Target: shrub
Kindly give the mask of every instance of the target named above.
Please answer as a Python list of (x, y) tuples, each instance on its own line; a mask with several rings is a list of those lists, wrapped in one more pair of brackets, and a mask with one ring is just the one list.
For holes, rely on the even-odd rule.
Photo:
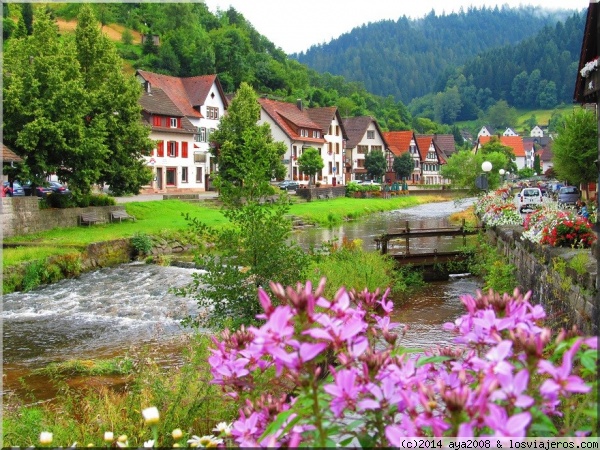
[(136, 233), (131, 239), (132, 246), (138, 255), (145, 255), (150, 253), (153, 247), (153, 243), (150, 237), (144, 233)]
[(52, 193), (46, 197), (46, 201), (51, 208), (66, 208), (75, 207), (76, 205), (72, 195), (68, 194), (67, 195), (63, 194)]

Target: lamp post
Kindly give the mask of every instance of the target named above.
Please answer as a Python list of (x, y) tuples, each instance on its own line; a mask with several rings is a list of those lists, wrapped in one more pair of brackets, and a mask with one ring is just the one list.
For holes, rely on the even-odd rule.
[(484, 173), (478, 177), (477, 183), (477, 187), (487, 192), (488, 188), (489, 188), (488, 177), (488, 173), (492, 170), (492, 166), (491, 162), (487, 161), (484, 161), (481, 166), (481, 168)]
[(501, 177), (502, 184), (504, 184), (504, 176), (506, 172), (505, 170), (501, 168), (499, 171), (500, 179)]

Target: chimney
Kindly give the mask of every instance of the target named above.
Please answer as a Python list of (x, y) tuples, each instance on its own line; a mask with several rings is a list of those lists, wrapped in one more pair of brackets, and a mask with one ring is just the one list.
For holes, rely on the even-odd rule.
[(302, 99), (297, 99), (297, 108), (302, 111), (303, 110), (303, 106)]

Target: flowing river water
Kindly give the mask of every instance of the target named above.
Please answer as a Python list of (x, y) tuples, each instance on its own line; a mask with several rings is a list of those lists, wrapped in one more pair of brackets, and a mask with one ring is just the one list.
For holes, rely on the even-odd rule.
[[(180, 320), (196, 311), (196, 305), (192, 299), (178, 297), (168, 291), (173, 287), (180, 287), (190, 282), (193, 269), (130, 263), (85, 274), (76, 279), (66, 280), (25, 293), (14, 293), (3, 296), (2, 324), (3, 328), (3, 396), (19, 390), (19, 378), (35, 369), (57, 361), (100, 358), (126, 354), (130, 349), (149, 343), (162, 350), (164, 364), (177, 364), (177, 350), (169, 342), (189, 332), (180, 325)], [(460, 295), (474, 293), (481, 285), (480, 280), (470, 277), (455, 277), (446, 282), (432, 282), (395, 311), (393, 320), (408, 325), (409, 329), (401, 343), (410, 347), (425, 348), (450, 342), (451, 336), (440, 326), (463, 313)], [(375, 251), (374, 238), (382, 233), (399, 231), (408, 222), (411, 229), (448, 226), (447, 218), (453, 212), (463, 210), (471, 203), (467, 200), (461, 203), (445, 202), (377, 214), (328, 229), (313, 228), (295, 232), (293, 238), (306, 248), (343, 237), (362, 240), (364, 248)], [(461, 243), (455, 238), (427, 238), (411, 244), (413, 251), (444, 250), (454, 248)], [(38, 387), (43, 391), (44, 380), (40, 379)]]

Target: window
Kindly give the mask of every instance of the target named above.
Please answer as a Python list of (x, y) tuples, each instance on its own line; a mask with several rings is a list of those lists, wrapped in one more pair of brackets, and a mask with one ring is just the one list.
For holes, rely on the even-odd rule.
[(184, 142), (186, 141), (182, 142), (182, 150), (181, 157), (187, 159), (188, 157), (188, 142)]
[(371, 146), (371, 151), (383, 151), (382, 146), (378, 145), (373, 145), (375, 146)]
[(336, 154), (339, 154), (340, 152), (340, 146), (339, 142), (335, 144), (336, 148)]
[(153, 126), (160, 127), (162, 123), (161, 117), (159, 116), (153, 116)]
[(335, 127), (335, 135), (338, 136), (339, 136), (340, 128), (337, 124)]
[(364, 145), (358, 145), (357, 148), (357, 153), (360, 154), (364, 154), (368, 153), (368, 146)]
[(203, 168), (201, 167), (196, 167), (196, 183), (203, 183)]
[(194, 152), (194, 163), (205, 163), (206, 161), (206, 153), (200, 152)]
[(375, 138), (375, 134), (374, 130), (367, 130), (367, 139), (373, 139)]
[(216, 107), (207, 106), (206, 111), (207, 109), (207, 118), (210, 119), (215, 120), (219, 118), (219, 109), (220, 108)]
[(198, 127), (197, 132), (198, 133), (194, 136), (194, 140), (197, 142), (205, 142), (207, 141), (206, 128), (202, 127)]
[(176, 168), (167, 168), (166, 171), (166, 182), (167, 186), (175, 186), (176, 184)]
[(176, 118), (170, 118), (170, 128), (178, 128), (178, 119)]
[(177, 142), (173, 141), (169, 141), (167, 144), (167, 156), (172, 157), (176, 157), (177, 155)]
[(303, 137), (308, 137), (308, 131), (305, 129), (300, 129), (300, 136)]
[(313, 138), (320, 138), (320, 132), (317, 130), (313, 130)]
[(182, 183), (188, 183), (188, 167), (182, 167), (181, 178)]
[(162, 140), (157, 142), (157, 156), (160, 157), (164, 157), (164, 140), (163, 142)]

